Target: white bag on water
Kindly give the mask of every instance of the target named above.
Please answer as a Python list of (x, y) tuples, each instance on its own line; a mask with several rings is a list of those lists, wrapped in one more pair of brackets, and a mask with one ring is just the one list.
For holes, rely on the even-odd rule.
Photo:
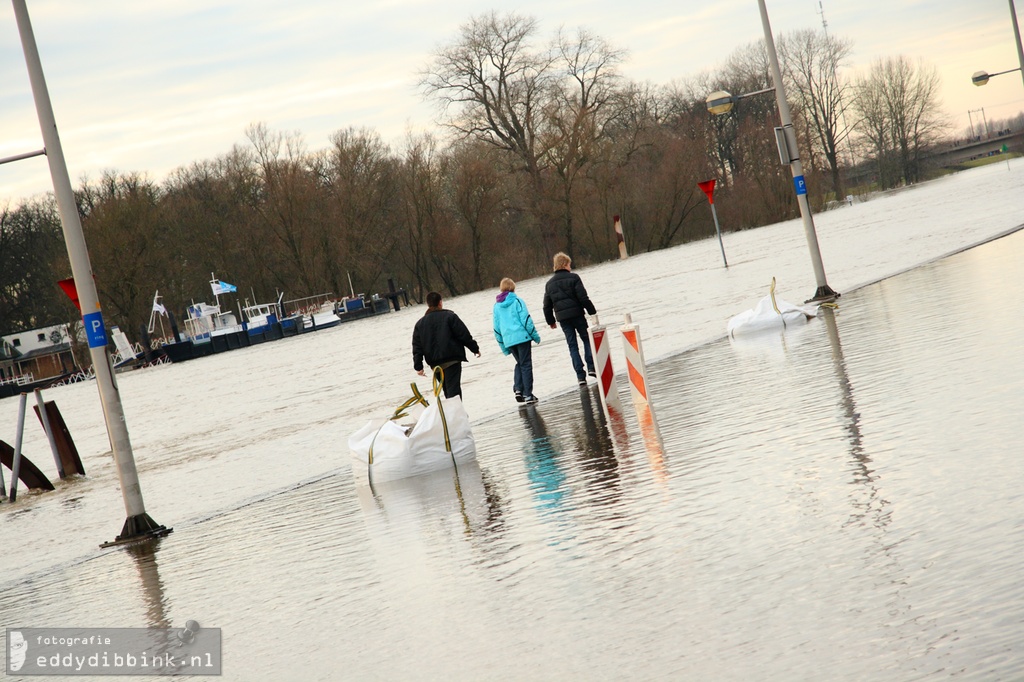
[(353, 472), (357, 482), (371, 482), (394, 480), (452, 467), (454, 463), (475, 461), (476, 450), (468, 416), (460, 397), (446, 398), (441, 395), (440, 385), (435, 375), (435, 394), (433, 402), (427, 404), (413, 383), (414, 398), (396, 410), (389, 420), (372, 420), (349, 438)]
[(761, 299), (753, 309), (742, 312), (729, 320), (727, 329), (730, 336), (754, 333), (771, 329), (783, 329), (789, 325), (802, 324), (818, 315), (818, 306), (800, 306), (789, 303), (775, 296), (775, 281), (773, 277), (769, 295)]

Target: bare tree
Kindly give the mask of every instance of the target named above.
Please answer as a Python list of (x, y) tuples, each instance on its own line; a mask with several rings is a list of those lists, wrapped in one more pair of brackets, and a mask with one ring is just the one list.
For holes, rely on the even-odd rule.
[(84, 185), (77, 194), (82, 217), (82, 227), (90, 246), (91, 259), (99, 294), (107, 304), (115, 321), (130, 332), (148, 320), (153, 292), (161, 286), (171, 266), (167, 258), (167, 234), (160, 210), (161, 190), (141, 174), (119, 174), (108, 170), (97, 182)]
[(883, 186), (892, 181), (892, 175), (887, 169), (896, 169), (897, 178), (906, 184), (921, 180), (923, 158), (928, 148), (936, 142), (948, 126), (941, 112), (941, 103), (939, 98), (940, 78), (935, 68), (920, 61), (916, 67), (907, 57), (899, 56), (876, 61), (865, 76), (857, 82), (854, 108), (863, 123), (862, 134), (873, 152)]
[(0, 208), (0, 335), (51, 325), (70, 318), (70, 303), (56, 285), (56, 281), (68, 276), (70, 272), (55, 203), (51, 196), (27, 202), (12, 210), (6, 205)]
[(486, 149), (479, 149), (477, 144), (458, 145), (447, 158), (447, 179), (453, 212), (459, 222), (467, 231), (471, 257), (472, 285), (477, 290), (484, 288), (483, 275), (488, 265), (489, 255), (494, 250), (487, 247), (494, 238), (501, 215), (507, 203), (507, 196), (503, 184), (499, 164), (489, 157)]
[[(673, 102), (670, 108), (680, 116), (702, 112), (709, 155), (717, 169), (718, 179), (725, 187), (733, 184), (737, 177), (747, 172), (749, 167), (762, 161), (761, 155), (749, 153), (753, 149), (760, 149), (766, 140), (775, 141), (772, 131), (777, 122), (774, 99), (767, 91), (772, 85), (767, 53), (762, 41), (756, 41), (736, 49), (730, 56), (722, 70), (716, 74), (704, 73), (672, 86), (669, 97)], [(715, 116), (707, 114), (705, 102), (707, 96), (716, 90), (724, 90), (741, 99), (728, 114)], [(761, 94), (746, 96), (756, 92)]]
[(405, 155), (399, 170), (400, 191), (399, 196), (399, 210), (405, 234), (404, 244), (396, 251), (396, 255), (412, 278), (415, 286), (417, 299), (421, 301), (432, 288), (431, 272), (433, 247), (432, 235), (441, 219), (441, 185), (439, 156), (436, 139), (428, 134), (417, 137), (407, 136)]
[(552, 56), (546, 51), (537, 51), (531, 43), (537, 30), (536, 20), (516, 14), (502, 15), (493, 12), (469, 19), (460, 29), (460, 34), (454, 43), (439, 50), (419, 81), (426, 96), (438, 102), (444, 125), (464, 136), (476, 138), (515, 154), (532, 177), (538, 178), (544, 149), (539, 147), (538, 130), (547, 88), (553, 76), (551, 70)]
[(273, 252), (281, 257), (266, 262), (262, 266), (274, 275), (281, 290), (296, 287), (310, 294), (319, 288), (316, 273), (319, 268), (318, 260), (322, 253), (318, 246), (311, 224), (317, 214), (315, 200), (316, 178), (308, 169), (303, 142), (298, 134), (286, 135), (269, 131), (264, 124), (254, 124), (247, 128), (246, 133), (252, 145), (261, 184), (261, 192), (256, 208), (261, 225), (276, 242), (279, 248)]
[(853, 47), (849, 41), (806, 28), (783, 36), (778, 43), (778, 47), (788, 91), (796, 96), (803, 114), (809, 125), (812, 139), (825, 158), (831, 177), (833, 190), (837, 198), (844, 195), (840, 170), (840, 145), (849, 133), (845, 126), (844, 111), (849, 85), (839, 72)]
[(561, 75), (552, 88), (552, 97), (546, 108), (546, 156), (557, 180), (557, 200), (561, 205), (562, 225), (566, 251), (575, 256), (573, 192), (580, 172), (610, 147), (605, 144), (608, 126), (616, 117), (616, 105), (621, 103), (617, 90), (620, 80), (616, 69), (626, 55), (623, 51), (614, 49), (604, 40), (580, 28), (572, 37), (560, 31), (556, 40), (557, 67)]
[(394, 229), (393, 218), (397, 213), (400, 188), (398, 173), (399, 161), (393, 157), (389, 147), (374, 130), (348, 128), (331, 136), (333, 146), (329, 153), (329, 171), (326, 176), (328, 194), (330, 198), (330, 221), (322, 227), (331, 237), (332, 250), (337, 260), (331, 264), (332, 285), (336, 292), (344, 281), (341, 267), (353, 273), (361, 288), (367, 291), (378, 285), (399, 239), (399, 231)]

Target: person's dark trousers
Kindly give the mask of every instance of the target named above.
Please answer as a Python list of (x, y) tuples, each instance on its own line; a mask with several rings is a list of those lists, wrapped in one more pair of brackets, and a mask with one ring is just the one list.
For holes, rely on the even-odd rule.
[[(560, 321), (559, 323), (566, 339), (573, 367), (576, 373), (578, 381), (586, 381), (586, 372), (594, 372), (594, 364), (589, 341), (587, 319), (582, 316)], [(577, 339), (577, 334), (582, 341), (586, 366), (586, 371), (584, 369), (584, 364), (580, 357)]]
[(514, 390), (527, 398), (533, 395), (533, 383), (532, 351), (531, 342), (528, 341), (508, 347), (516, 362), (514, 373)]
[(446, 398), (451, 398), (457, 396), (461, 396), (461, 383), (462, 363), (457, 361), (443, 368), (443, 391)]

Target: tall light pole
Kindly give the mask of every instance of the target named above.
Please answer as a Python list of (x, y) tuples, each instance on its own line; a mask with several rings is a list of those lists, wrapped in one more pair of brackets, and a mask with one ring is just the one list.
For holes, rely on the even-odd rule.
[(979, 87), (987, 84), (991, 77), (1017, 71), (1021, 71), (1022, 82), (1024, 82), (1024, 48), (1022, 44), (1019, 26), (1016, 14), (1014, 0), (1009, 0), (1009, 6), (1019, 63), (1019, 67), (1017, 68), (990, 74), (984, 71), (977, 71), (972, 76), (972, 83)]
[(817, 288), (815, 294), (809, 301), (825, 302), (834, 300), (840, 295), (829, 287), (823, 265), (807, 194), (806, 182), (803, 173), (790, 111), (787, 100), (775, 45), (764, 0), (758, 0), (771, 72), (783, 130), (790, 154), (790, 165), (795, 189), (816, 279)]
[(805, 302), (832, 302), (841, 295), (828, 285), (807, 195), (807, 189), (798, 150), (796, 136), (787, 100), (775, 45), (764, 0), (758, 0), (774, 88), (770, 88), (737, 96), (724, 91), (714, 92), (706, 98), (708, 112), (718, 115), (728, 113), (739, 99), (774, 90), (782, 125), (775, 130), (781, 162), (790, 166), (796, 195), (814, 270), (817, 288), (814, 295)]
[(25, 0), (12, 0), (29, 76), (67, 249), (78, 295), (90, 353), (94, 368), (109, 439), (113, 452), (127, 516), (120, 535), (105, 546), (167, 535), (171, 530), (157, 523), (146, 513), (121, 401), (107, 351), (107, 336), (86, 244), (57, 129)]

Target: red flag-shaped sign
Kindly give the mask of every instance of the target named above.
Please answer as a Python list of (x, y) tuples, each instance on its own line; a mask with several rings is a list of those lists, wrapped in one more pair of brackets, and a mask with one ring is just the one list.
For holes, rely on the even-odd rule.
[(67, 278), (69, 279), (62, 280), (58, 282), (59, 285), (64, 292), (71, 300), (81, 313), (81, 309), (76, 287), (73, 278)]
[(707, 196), (709, 204), (713, 204), (713, 199), (714, 189), (716, 182), (715, 178), (710, 180), (699, 182), (698, 185)]

